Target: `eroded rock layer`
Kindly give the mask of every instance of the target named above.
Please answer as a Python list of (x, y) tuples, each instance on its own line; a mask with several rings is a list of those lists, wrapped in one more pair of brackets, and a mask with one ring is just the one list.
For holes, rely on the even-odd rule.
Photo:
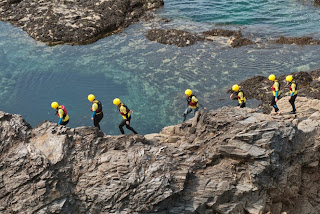
[[(69, 128), (49, 122), (45, 122), (33, 129), (19, 116), (0, 112), (0, 168), (0, 212), (21, 213), (185, 213), (249, 213), (253, 214), (264, 213), (280, 214), (281, 212), (306, 214), (320, 212), (319, 196), (319, 151), (320, 101), (301, 97), (297, 97), (297, 115), (284, 114), (275, 116), (262, 114), (252, 109), (221, 108), (215, 111), (201, 112), (192, 119), (184, 123), (164, 128), (159, 134), (120, 136), (108, 136), (94, 128), (87, 127)], [(283, 99), (278, 102), (281, 109), (291, 108), (287, 100)]]

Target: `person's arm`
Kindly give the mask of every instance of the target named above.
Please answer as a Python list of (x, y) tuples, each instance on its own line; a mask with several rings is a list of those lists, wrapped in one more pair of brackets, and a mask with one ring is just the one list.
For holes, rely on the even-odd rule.
[(63, 120), (63, 111), (64, 110), (60, 109), (58, 111), (59, 119), (60, 117), (58, 124), (58, 125), (62, 125), (61, 124)]
[(95, 117), (97, 108), (98, 108), (98, 106), (95, 102), (92, 106), (92, 117), (91, 118), (93, 119)]
[(291, 85), (292, 93), (290, 95), (291, 98), (294, 94), (296, 90), (296, 85), (294, 84)]
[(279, 92), (279, 83), (277, 82), (275, 83), (275, 87), (276, 93), (275, 98), (278, 98)]

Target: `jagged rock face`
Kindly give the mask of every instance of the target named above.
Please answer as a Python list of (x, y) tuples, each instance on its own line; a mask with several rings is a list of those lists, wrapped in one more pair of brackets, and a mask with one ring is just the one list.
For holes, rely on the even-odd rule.
[(297, 100), (298, 114), (273, 116), (261, 114), (251, 109), (222, 108), (215, 111), (205, 112), (196, 115), (193, 119), (181, 124), (164, 128), (159, 134), (120, 136), (108, 136), (94, 128), (85, 127), (69, 128), (46, 122), (33, 129), (19, 116), (0, 113), (1, 136), (0, 155), (0, 212), (23, 213), (201, 213), (253, 213), (268, 213), (277, 214), (282, 212), (307, 214), (320, 212), (318, 181), (320, 177), (319, 168), (319, 136), (320, 102), (316, 100), (305, 100), (301, 98)]
[(0, 20), (7, 21), (15, 25), (20, 26), (33, 38), (39, 41), (45, 42), (51, 45), (64, 43), (73, 44), (85, 44), (93, 42), (100, 38), (122, 29), (135, 21), (149, 10), (160, 7), (164, 4), (163, 0), (85, 0), (57, 0), (51, 1), (39, 0), (5, 0), (0, 2)]

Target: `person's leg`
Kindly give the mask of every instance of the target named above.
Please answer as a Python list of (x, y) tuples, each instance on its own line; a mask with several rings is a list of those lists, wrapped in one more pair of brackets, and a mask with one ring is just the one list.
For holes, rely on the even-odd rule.
[(101, 129), (99, 124), (103, 117), (103, 112), (99, 113), (101, 114), (96, 114), (94, 118), (94, 126), (98, 128), (100, 131)]
[(61, 125), (67, 125), (69, 121), (69, 120), (65, 121), (62, 121)]
[(128, 126), (126, 123), (126, 128), (130, 130), (135, 134), (139, 134), (130, 126), (131, 116), (128, 118), (129, 124)]
[(124, 118), (119, 125), (119, 127), (121, 134), (124, 134), (124, 131), (123, 126), (126, 125), (126, 121)]
[(275, 112), (279, 111), (279, 109), (276, 104), (275, 100), (275, 96), (273, 96), (271, 104), (272, 106), (275, 110)]
[(242, 108), (246, 107), (246, 103), (244, 102), (243, 101), (240, 105), (240, 108)]
[(295, 113), (296, 111), (295, 102), (297, 95), (294, 95), (294, 97), (293, 95), (289, 101), (292, 107), (292, 113)]
[(187, 116), (192, 110), (190, 107), (191, 106), (188, 106), (183, 115), (184, 119), (183, 121), (185, 121)]
[(196, 108), (191, 110), (193, 110), (193, 111), (194, 117), (196, 113), (199, 109), (199, 107)]

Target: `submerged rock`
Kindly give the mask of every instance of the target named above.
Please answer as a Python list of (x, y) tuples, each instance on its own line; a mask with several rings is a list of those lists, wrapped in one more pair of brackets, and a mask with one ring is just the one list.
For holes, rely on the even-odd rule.
[(97, 40), (120, 30), (135, 22), (149, 10), (160, 7), (164, 4), (163, 0), (119, 0), (115, 1), (105, 0), (89, 0), (85, 1), (77, 0), (40, 1), (32, 0), (5, 0), (0, 3), (0, 20), (9, 22), (20, 27), (24, 30), (33, 38), (51, 45), (67, 43), (68, 44), (84, 44), (91, 43)]
[(221, 29), (215, 29), (208, 31), (206, 31), (200, 34), (193, 33), (181, 30), (171, 29), (155, 29), (148, 31), (146, 36), (149, 40), (158, 42), (163, 44), (174, 45), (181, 47), (189, 46), (194, 44), (198, 41), (215, 41), (214, 37), (231, 37), (229, 41), (229, 45), (234, 48), (248, 45), (255, 44), (250, 40), (242, 37), (241, 31), (236, 31)]
[(311, 37), (304, 36), (300, 37), (285, 37), (281, 36), (279, 39), (275, 40), (276, 43), (281, 44), (289, 44), (306, 45), (318, 45), (320, 44), (320, 40), (315, 40)]
[(222, 36), (227, 37), (236, 36), (240, 36), (241, 38), (242, 34), (240, 30), (238, 31), (229, 30), (225, 29), (211, 29), (213, 30), (203, 32), (204, 35), (209, 36), (207, 35), (212, 36)]
[(304, 214), (320, 212), (320, 206), (317, 200), (318, 196), (313, 192), (319, 192), (320, 188), (317, 184), (320, 177), (319, 168), (319, 152), (320, 144), (319, 137), (320, 103), (318, 99), (304, 105), (303, 100), (297, 99), (297, 108), (302, 109), (301, 104), (306, 108), (297, 115), (285, 115), (275, 116), (258, 113), (252, 109), (221, 108), (215, 111), (197, 113), (193, 119), (181, 124), (164, 128), (160, 133), (147, 135), (109, 136), (92, 127), (69, 128), (49, 122), (45, 122), (33, 129), (18, 115), (0, 113), (0, 167), (0, 212), (23, 213), (195, 213), (266, 213), (279, 214), (283, 212)]
[(189, 46), (194, 44), (198, 41), (202, 41), (205, 39), (204, 38), (197, 35), (196, 34), (181, 30), (171, 29), (155, 29), (148, 31), (148, 32), (146, 36), (149, 40), (158, 42), (163, 44), (174, 45), (181, 47)]

